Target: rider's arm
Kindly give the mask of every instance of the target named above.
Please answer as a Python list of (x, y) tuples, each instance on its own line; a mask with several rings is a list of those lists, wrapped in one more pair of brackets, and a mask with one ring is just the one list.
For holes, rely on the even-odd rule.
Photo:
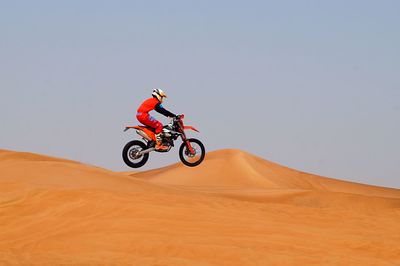
[(162, 114), (167, 117), (175, 117), (176, 115), (167, 110), (163, 107), (161, 103), (157, 104), (155, 107), (155, 111), (156, 111), (161, 114)]

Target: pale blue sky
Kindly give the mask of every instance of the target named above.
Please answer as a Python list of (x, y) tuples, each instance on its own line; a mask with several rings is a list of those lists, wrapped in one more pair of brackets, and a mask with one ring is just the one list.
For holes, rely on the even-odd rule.
[[(0, 148), (28, 151), (64, 157), (116, 170), (128, 170), (121, 158), (121, 150), (125, 143), (137, 135), (133, 133), (122, 133), (124, 124), (136, 124), (134, 115), (138, 106), (151, 92), (154, 87), (163, 87), (169, 96), (164, 106), (174, 112), (186, 114), (187, 123), (198, 127), (201, 133), (190, 135), (202, 139), (209, 151), (224, 148), (239, 148), (264, 158), (296, 169), (341, 179), (400, 188), (400, 1), (120, 1), (50, 1), (0, 1), (0, 103), (1, 121)], [(176, 149), (168, 154), (152, 154), (146, 170), (179, 161)], [(155, 114), (163, 122), (168, 121)]]

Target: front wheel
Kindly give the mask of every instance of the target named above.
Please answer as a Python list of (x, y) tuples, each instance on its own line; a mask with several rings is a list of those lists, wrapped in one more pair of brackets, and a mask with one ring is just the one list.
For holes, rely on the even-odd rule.
[(122, 156), (125, 163), (130, 167), (134, 168), (138, 168), (142, 166), (147, 162), (149, 158), (149, 154), (147, 153), (143, 155), (139, 155), (139, 151), (140, 152), (147, 149), (147, 145), (144, 143), (138, 140), (134, 140), (129, 142), (128, 142), (123, 149)]
[(194, 153), (193, 152), (192, 154), (187, 146), (186, 142), (183, 142), (179, 150), (179, 157), (183, 164), (190, 167), (198, 166), (204, 160), (205, 156), (205, 148), (201, 141), (200, 141), (196, 139), (187, 139), (187, 140), (191, 145), (193, 149)]

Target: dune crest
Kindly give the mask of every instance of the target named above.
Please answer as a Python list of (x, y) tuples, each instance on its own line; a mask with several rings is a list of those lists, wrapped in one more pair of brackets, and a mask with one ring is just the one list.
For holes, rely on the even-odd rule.
[(240, 150), (230, 149), (226, 149), (208, 153), (205, 162), (194, 170), (179, 163), (159, 169), (136, 173), (130, 176), (146, 179), (152, 182), (180, 186), (211, 187), (217, 187), (265, 189), (278, 189), (311, 190), (338, 192), (364, 195), (366, 196), (387, 197), (400, 198), (400, 194), (398, 189), (387, 188), (356, 183), (329, 178), (306, 173), (289, 168), (263, 159)]

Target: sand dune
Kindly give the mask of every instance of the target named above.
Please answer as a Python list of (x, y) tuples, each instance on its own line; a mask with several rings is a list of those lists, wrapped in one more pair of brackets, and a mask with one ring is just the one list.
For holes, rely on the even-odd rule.
[(29, 153), (0, 150), (0, 265), (277, 265), (400, 265), (400, 190), (352, 183), (304, 173), (269, 162), (255, 156), (236, 150), (225, 150), (209, 153), (204, 163), (196, 168), (189, 168), (179, 164), (156, 170), (134, 173), (118, 173), (72, 161)]
[[(324, 207), (324, 206), (352, 209), (360, 209), (374, 211), (383, 207), (400, 207), (400, 194), (398, 189), (385, 188), (332, 179), (302, 172), (279, 165), (239, 150), (231, 149), (208, 153), (207, 160), (194, 171), (180, 163), (163, 168), (149, 171), (131, 174), (131, 176), (147, 180), (153, 183), (168, 185), (188, 190), (205, 192), (237, 199), (264, 202), (294, 203), (302, 205)], [(352, 200), (352, 204), (345, 204)]]
[(355, 183), (314, 175), (302, 172), (267, 161), (263, 159), (239, 150), (230, 149), (207, 153), (207, 161), (196, 168), (196, 171), (186, 167), (179, 163), (163, 168), (149, 171), (131, 174), (131, 176), (144, 178), (157, 183), (180, 185), (212, 187), (236, 187), (241, 188), (292, 189), (321, 190), (339, 192), (346, 192), (371, 196), (388, 196), (398, 198), (400, 197), (399, 190)]

